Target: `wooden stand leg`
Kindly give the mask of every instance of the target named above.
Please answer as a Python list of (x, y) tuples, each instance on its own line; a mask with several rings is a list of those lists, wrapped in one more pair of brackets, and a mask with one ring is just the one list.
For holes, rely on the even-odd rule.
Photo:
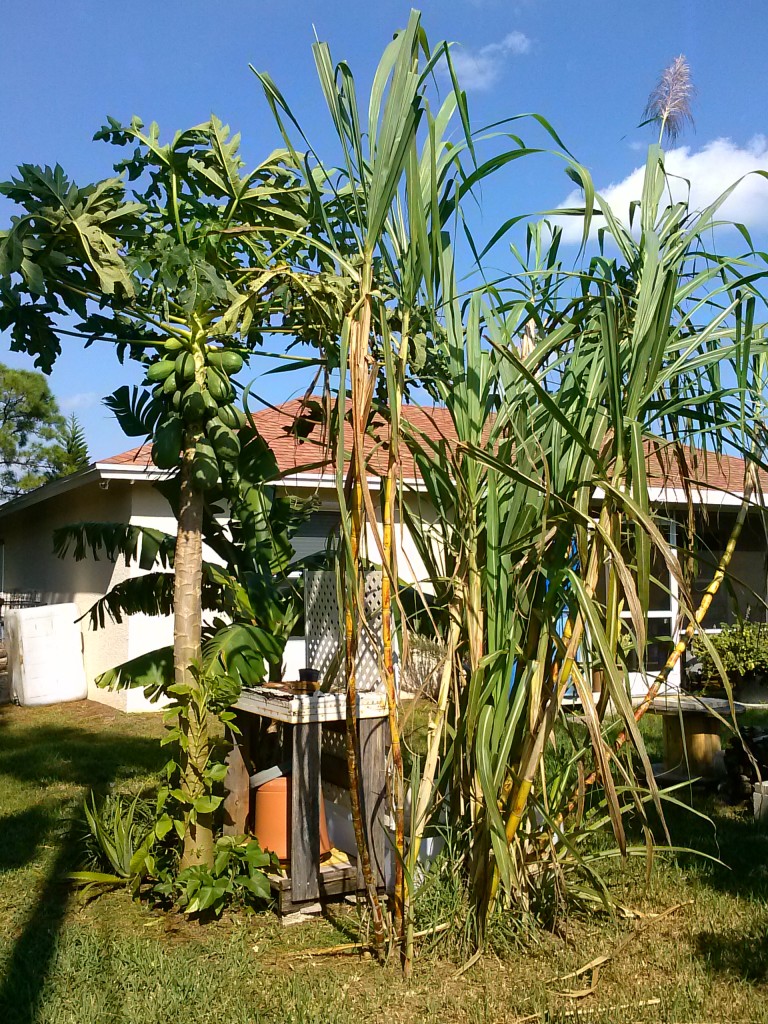
[(676, 715), (665, 715), (663, 720), (664, 730), (664, 764), (667, 771), (685, 773), (687, 768), (692, 776), (710, 778), (718, 772), (714, 756), (721, 750), (718, 722), (713, 716), (688, 712), (683, 717), (682, 729), (680, 718)]
[(291, 796), (291, 900), (297, 902), (317, 899), (319, 895), (320, 848), (320, 773), (321, 725), (317, 723), (293, 725), (293, 744)]
[(718, 721), (714, 717), (707, 715), (691, 714), (684, 719), (685, 735), (690, 767), (693, 774), (709, 778), (717, 774), (717, 765), (715, 761), (715, 756), (721, 749)]
[(684, 770), (685, 762), (683, 747), (682, 734), (680, 721), (676, 715), (663, 715), (663, 746), (664, 766), (665, 772), (671, 772)]
[(236, 711), (236, 723), (241, 732), (239, 736), (227, 729), (227, 737), (232, 746), (226, 760), (227, 772), (224, 785), (225, 789), (223, 831), (225, 835), (241, 835), (247, 832), (250, 806), (250, 790), (249, 786), (251, 770), (250, 753), (251, 726), (252, 716)]
[(386, 885), (386, 860), (389, 843), (385, 825), (387, 806), (386, 777), (386, 746), (388, 734), (388, 720), (383, 718), (359, 720), (359, 729), (362, 767), (363, 812), (373, 872), (377, 887), (382, 888)]

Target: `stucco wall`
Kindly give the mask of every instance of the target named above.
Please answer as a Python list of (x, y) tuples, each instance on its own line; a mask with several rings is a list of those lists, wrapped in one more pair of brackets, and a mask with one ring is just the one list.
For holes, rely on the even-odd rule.
[[(5, 573), (3, 589), (39, 591), (44, 603), (74, 601), (82, 615), (117, 582), (144, 572), (136, 563), (127, 567), (122, 559), (113, 565), (107, 559), (75, 561), (71, 555), (62, 560), (53, 556), (52, 535), (56, 527), (81, 521), (128, 522), (175, 534), (176, 522), (164, 497), (148, 483), (111, 480), (107, 487), (95, 481), (56, 495), (1, 518), (0, 537), (5, 541)], [(136, 615), (118, 625), (107, 619), (104, 630), (93, 630), (88, 619), (81, 621), (86, 674), (89, 682), (89, 698), (128, 711), (158, 710), (159, 705), (147, 703), (141, 690), (113, 693), (95, 687), (94, 677), (124, 661), (173, 642), (173, 618)], [(399, 573), (405, 581), (424, 580), (427, 574), (408, 529), (397, 520), (395, 535), (399, 551)], [(292, 678), (303, 664), (303, 641), (295, 638), (287, 655), (285, 671)], [(330, 488), (316, 492), (323, 510), (337, 508), (335, 491)], [(327, 526), (328, 517), (318, 517), (317, 551), (322, 548), (327, 538), (320, 535)], [(373, 563), (379, 560), (374, 537), (370, 530), (367, 539), (368, 555)], [(306, 498), (306, 490), (293, 489), (293, 493)], [(206, 558), (217, 560), (210, 550), (205, 551)]]
[[(93, 482), (5, 516), (0, 523), (0, 537), (4, 543), (4, 574), (2, 590), (38, 591), (43, 603), (74, 602), (82, 616), (115, 583), (124, 578), (130, 571), (123, 562), (113, 564), (104, 558), (97, 561), (90, 557), (77, 563), (72, 554), (61, 560), (53, 554), (53, 531), (58, 527), (83, 521), (112, 522), (126, 521), (130, 508), (129, 484), (114, 482), (106, 489)], [(94, 631), (88, 618), (81, 621), (85, 669), (89, 684), (89, 696), (117, 707), (124, 707), (124, 695), (106, 693), (96, 688), (93, 681), (97, 675), (128, 657), (129, 645), (129, 627), (127, 621), (120, 625), (109, 622), (105, 630)]]

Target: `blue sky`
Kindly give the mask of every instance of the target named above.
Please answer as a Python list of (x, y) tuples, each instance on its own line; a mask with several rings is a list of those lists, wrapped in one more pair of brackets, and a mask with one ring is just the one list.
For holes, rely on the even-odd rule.
[[(19, 162), (59, 163), (81, 183), (109, 175), (113, 152), (90, 138), (108, 114), (124, 120), (134, 114), (159, 122), (165, 134), (204, 120), (213, 112), (242, 132), (245, 159), (255, 163), (280, 143), (248, 63), (269, 72), (290, 101), (321, 155), (331, 137), (311, 58), (314, 33), (331, 44), (333, 58), (350, 62), (363, 95), (383, 47), (407, 18), (410, 3), (290, 0), (269, 4), (255, 0), (66, 0), (4, 0), (0, 53), (0, 179), (6, 180)], [(740, 0), (736, 5), (709, 0), (580, 0), (424, 0), (420, 7), (431, 42), (444, 38), (457, 42), (455, 55), (476, 127), (516, 113), (536, 111), (550, 119), (576, 157), (590, 169), (596, 184), (619, 206), (629, 201), (651, 132), (636, 127), (659, 72), (679, 53), (686, 54), (696, 83), (695, 128), (680, 140), (670, 166), (692, 180), (694, 196), (703, 201), (755, 166), (768, 168), (768, 77), (763, 71), (768, 41), (768, 21), (764, 0)], [(64, 352), (50, 380), (64, 412), (75, 411), (85, 427), (92, 457), (103, 457), (130, 446), (99, 400), (135, 374), (135, 369), (119, 366), (110, 347), (84, 352), (79, 342), (64, 338)], [(520, 162), (483, 191), (480, 234), (515, 214), (556, 207), (573, 189), (554, 158)], [(762, 234), (768, 229), (768, 184), (753, 179), (737, 195), (727, 212)], [(272, 400), (287, 398), (296, 386), (291, 378), (270, 377), (255, 386)], [(0, 338), (0, 361), (30, 367), (30, 360), (10, 353), (7, 338)], [(544, 143), (533, 125), (518, 127), (527, 142)], [(504, 250), (495, 254), (498, 267), (505, 268)], [(0, 209), (0, 225), (10, 215)]]

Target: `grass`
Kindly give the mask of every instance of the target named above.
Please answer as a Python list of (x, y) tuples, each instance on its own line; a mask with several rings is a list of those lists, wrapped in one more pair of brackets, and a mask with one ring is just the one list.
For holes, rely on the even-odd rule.
[[(679, 812), (670, 816), (674, 840), (721, 858), (723, 865), (688, 855), (673, 862), (659, 857), (648, 888), (640, 863), (614, 869), (613, 883), (623, 904), (646, 914), (693, 900), (656, 924), (648, 918), (626, 921), (594, 916), (562, 920), (557, 935), (545, 934), (482, 959), (457, 979), (457, 967), (440, 947), (422, 952), (410, 988), (404, 985), (394, 964), (382, 967), (357, 955), (326, 958), (301, 954), (305, 950), (345, 942), (358, 926), (355, 907), (334, 907), (327, 920), (283, 930), (272, 914), (230, 915), (217, 924), (197, 925), (178, 915), (154, 912), (118, 891), (85, 905), (62, 878), (77, 859), (80, 802), (90, 786), (133, 792), (152, 781), (165, 756), (158, 746), (161, 724), (154, 716), (126, 716), (95, 705), (84, 703), (39, 709), (0, 708), (0, 1021), (4, 1024), (179, 1024), (286, 1022), (290, 1024), (359, 1024), (360, 1020), (452, 1024), (509, 1021), (540, 1012), (538, 1020), (570, 1024), (574, 1021), (768, 1022), (768, 835), (745, 815), (706, 798), (713, 825)], [(589, 978), (557, 979), (598, 956), (618, 950), (617, 956), (602, 968), (595, 993), (578, 1001), (556, 993), (588, 987)], [(590, 1011), (586, 1017), (566, 1016), (575, 1009)]]

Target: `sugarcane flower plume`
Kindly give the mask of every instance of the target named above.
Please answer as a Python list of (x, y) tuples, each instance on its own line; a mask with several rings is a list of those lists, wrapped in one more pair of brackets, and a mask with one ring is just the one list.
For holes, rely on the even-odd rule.
[(695, 92), (690, 69), (685, 57), (681, 54), (664, 70), (648, 100), (644, 113), (644, 120), (658, 122), (660, 126), (660, 138), (665, 136), (669, 141), (674, 142), (687, 123), (693, 125), (691, 105)]

